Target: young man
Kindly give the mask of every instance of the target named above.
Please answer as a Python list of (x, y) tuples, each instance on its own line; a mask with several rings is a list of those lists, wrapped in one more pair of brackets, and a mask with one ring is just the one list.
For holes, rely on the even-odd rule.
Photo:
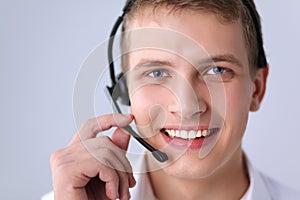
[[(75, 200), (94, 199), (136, 199), (173, 199), (244, 199), (299, 199), (299, 194), (273, 181), (255, 170), (243, 154), (241, 142), (246, 128), (249, 111), (257, 111), (264, 96), (268, 71), (267, 66), (260, 66), (259, 56), (260, 52), (256, 31), (253, 20), (245, 3), (240, 0), (223, 1), (219, 0), (136, 0), (126, 15), (123, 30), (132, 32), (123, 39), (123, 49), (125, 53), (123, 60), (123, 69), (126, 74), (131, 106), (131, 115), (107, 115), (88, 120), (80, 129), (67, 147), (54, 153), (51, 158), (53, 180), (54, 198)], [(128, 146), (130, 136), (121, 128), (131, 123), (134, 118), (140, 134), (153, 146), (166, 152), (169, 158), (165, 163), (157, 163), (151, 156), (143, 158), (140, 172), (146, 172), (133, 177), (132, 167), (125, 154)], [(116, 126), (117, 128), (112, 137), (95, 137), (98, 133)], [(159, 45), (149, 48), (142, 42), (146, 40), (158, 41)], [(139, 50), (132, 50), (140, 45), (144, 47)], [(249, 3), (255, 8), (254, 3), (250, 0)], [(135, 36), (135, 30), (139, 32)]]

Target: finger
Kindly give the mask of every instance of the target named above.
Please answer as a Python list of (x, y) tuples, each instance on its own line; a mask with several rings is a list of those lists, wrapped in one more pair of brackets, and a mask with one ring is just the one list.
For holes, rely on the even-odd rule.
[(107, 166), (105, 167), (107, 168), (115, 170), (114, 171), (117, 175), (118, 184), (116, 184), (115, 179), (116, 181), (116, 177), (105, 177), (108, 175), (101, 174), (101, 177), (99, 172), (99, 175), (100, 179), (106, 183), (106, 193), (108, 197), (114, 197), (117, 189), (120, 200), (121, 199), (128, 199), (130, 198), (129, 187), (129, 181), (128, 174), (125, 172), (122, 164), (115, 155), (111, 155), (110, 157), (103, 160), (103, 165)]
[[(127, 151), (129, 142), (130, 141), (130, 137), (129, 133), (126, 132), (122, 129), (118, 128), (113, 134), (112, 136), (112, 140), (114, 144), (118, 146), (118, 147)], [(132, 168), (128, 160), (129, 159), (125, 159), (127, 160), (122, 162), (125, 163), (125, 166), (130, 166), (130, 170), (128, 170), (128, 167), (125, 167), (128, 174), (129, 182), (129, 187), (134, 187), (136, 183), (136, 181), (134, 177), (132, 172)]]
[(129, 183), (129, 187), (132, 188), (136, 185), (136, 181), (133, 175), (133, 173), (128, 173)]
[(109, 167), (103, 167), (101, 171), (100, 170), (98, 177), (99, 175), (100, 180), (106, 183), (105, 186), (106, 194), (108, 198), (112, 199), (116, 199), (120, 197), (119, 192), (119, 176), (117, 172), (113, 169)]
[(126, 151), (127, 151), (129, 142), (130, 140), (130, 134), (119, 128), (113, 133), (112, 138), (113, 143), (119, 147), (120, 148)]
[[(68, 155), (66, 160), (63, 161), (64, 163), (71, 162), (80, 158), (81, 160), (86, 159), (92, 156), (99, 164), (108, 166), (113, 168), (119, 171), (126, 172), (128, 175), (129, 187), (133, 187), (136, 183), (133, 173), (132, 167), (129, 161), (125, 155), (126, 152), (122, 149), (116, 146), (108, 136), (102, 136), (95, 138), (87, 140), (82, 143), (72, 145), (72, 151), (69, 147), (64, 150), (66, 155)], [(113, 165), (109, 163), (107, 165), (107, 160), (110, 160)]]
[[(110, 157), (109, 161), (107, 158), (106, 160), (108, 167), (111, 167), (117, 171), (115, 171), (118, 175), (118, 181), (119, 179), (118, 186), (118, 191), (119, 197), (121, 200), (130, 199), (129, 186), (129, 180), (128, 173), (126, 173), (122, 162), (116, 158), (112, 160)], [(112, 186), (110, 182), (107, 182), (106, 185), (107, 185), (107, 189), (111, 188)], [(108, 190), (106, 191), (107, 195), (108, 195), (110, 191)], [(112, 157), (114, 157), (113, 155)], [(113, 182), (112, 184), (114, 184)]]
[(101, 136), (99, 137), (87, 140), (83, 143), (85, 147), (88, 151), (90, 155), (97, 159), (100, 163), (107, 158), (112, 161), (117, 160), (119, 161), (118, 165), (114, 165), (115, 169), (121, 171), (125, 172), (132, 173), (132, 168), (130, 163), (126, 156), (126, 151), (125, 151), (114, 144), (111, 139), (107, 136)]
[[(112, 167), (117, 170), (120, 171), (127, 173), (128, 182), (130, 187), (134, 186), (136, 182), (133, 176), (132, 167), (129, 161), (126, 156), (126, 152), (122, 149), (115, 145), (109, 137), (105, 136), (100, 136), (102, 137), (99, 137), (87, 140), (83, 143), (86, 149), (88, 150), (89, 154), (93, 156), (100, 164)], [(109, 160), (111, 162), (106, 162)]]
[(77, 143), (82, 140), (84, 140), (96, 137), (99, 132), (107, 130), (114, 126), (123, 127), (129, 124), (133, 119), (134, 118), (130, 115), (116, 114), (108, 114), (110, 115), (105, 115), (90, 119), (85, 122), (73, 138), (69, 144), (70, 145)]
[(73, 183), (75, 188), (80, 189), (86, 187), (87, 183), (94, 177), (98, 176), (101, 181), (105, 184), (105, 192), (106, 196), (110, 199), (116, 199), (121, 197), (120, 192), (124, 190), (122, 185), (122, 190), (120, 190), (120, 184), (122, 183), (126, 188), (126, 181), (128, 181), (128, 177), (123, 175), (115, 169), (122, 169), (122, 165), (114, 153), (107, 149), (103, 149), (103, 155), (100, 160), (94, 159), (96, 158), (88, 154), (80, 154), (81, 161), (79, 162), (73, 159), (75, 155), (74, 154), (68, 159), (74, 161), (67, 165), (68, 169), (66, 173), (72, 173), (75, 178), (74, 180), (79, 180)]
[(120, 180), (119, 183), (119, 190), (120, 198), (121, 200), (125, 199), (123, 200), (128, 200), (130, 199), (129, 184), (128, 175), (127, 173), (118, 171), (118, 174), (120, 178), (118, 179)]

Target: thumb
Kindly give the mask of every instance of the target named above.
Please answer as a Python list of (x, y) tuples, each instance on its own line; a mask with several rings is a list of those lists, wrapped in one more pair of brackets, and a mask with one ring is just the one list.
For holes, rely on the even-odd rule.
[(130, 134), (121, 129), (122, 128), (117, 128), (113, 134), (111, 140), (112, 138), (113, 143), (119, 147), (120, 148), (126, 151), (127, 151), (129, 142), (130, 140)]

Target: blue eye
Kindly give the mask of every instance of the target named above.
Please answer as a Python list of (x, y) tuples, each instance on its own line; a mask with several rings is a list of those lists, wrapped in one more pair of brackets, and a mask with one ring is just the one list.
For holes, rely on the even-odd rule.
[(228, 68), (221, 67), (215, 66), (213, 66), (203, 74), (203, 77), (207, 80), (217, 82), (225, 82), (229, 81), (233, 78), (235, 74), (233, 70)]
[(168, 73), (165, 72), (161, 70), (155, 70), (150, 73), (149, 74), (150, 77), (157, 78), (161, 78), (169, 75), (168, 74)]
[(228, 71), (224, 68), (220, 67), (214, 67), (208, 71), (207, 70), (207, 74), (213, 75), (214, 74), (220, 75), (225, 73)]

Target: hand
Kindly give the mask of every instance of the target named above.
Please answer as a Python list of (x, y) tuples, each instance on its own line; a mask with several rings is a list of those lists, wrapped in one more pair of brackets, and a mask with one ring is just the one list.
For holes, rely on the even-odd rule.
[[(66, 148), (57, 151), (53, 153), (50, 160), (51, 164), (54, 195), (56, 200), (90, 200), (117, 199), (126, 200), (130, 198), (129, 187), (135, 186), (135, 180), (132, 173), (131, 165), (125, 155), (129, 143), (130, 135), (119, 128), (127, 125), (132, 121), (133, 117), (129, 115), (127, 116), (119, 114), (112, 115), (106, 115), (91, 119), (85, 122)], [(96, 137), (99, 132), (110, 129), (112, 127), (118, 127), (111, 138), (104, 136)]]

